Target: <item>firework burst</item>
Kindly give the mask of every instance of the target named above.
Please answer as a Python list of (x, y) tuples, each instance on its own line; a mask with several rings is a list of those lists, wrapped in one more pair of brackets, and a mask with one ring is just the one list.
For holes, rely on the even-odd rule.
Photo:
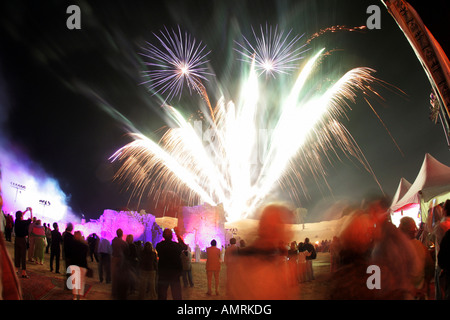
[(296, 46), (302, 36), (296, 35), (290, 39), (292, 29), (285, 35), (284, 31), (278, 31), (278, 25), (274, 29), (266, 24), (265, 30), (260, 25), (260, 36), (258, 36), (252, 26), (254, 41), (253, 43), (243, 36), (244, 44), (234, 41), (239, 47), (234, 49), (242, 55), (241, 61), (251, 61), (255, 58), (255, 67), (258, 73), (273, 77), (277, 74), (286, 74), (298, 68), (298, 61), (302, 59), (303, 55), (307, 50), (304, 50), (305, 44), (301, 46)]
[(149, 89), (156, 94), (160, 94), (166, 96), (165, 101), (169, 101), (176, 96), (180, 97), (186, 84), (190, 92), (195, 91), (200, 93), (203, 89), (202, 80), (207, 81), (207, 76), (212, 74), (208, 72), (206, 65), (209, 61), (205, 59), (210, 52), (206, 50), (206, 46), (192, 38), (187, 32), (183, 34), (179, 26), (177, 31), (173, 30), (169, 31), (166, 27), (159, 35), (153, 34), (159, 40), (160, 48), (148, 42), (148, 48), (144, 48), (145, 53), (140, 53), (150, 60), (144, 63), (151, 69), (144, 72), (144, 77), (150, 78), (142, 83), (148, 85)]
[[(330, 86), (320, 91), (308, 87), (319, 87), (310, 84), (311, 78), (323, 53), (323, 48), (307, 61), (289, 92), (280, 94), (277, 107), (280, 111), (280, 116), (267, 122), (268, 117), (259, 117), (269, 112), (267, 105), (263, 103), (272, 92), (261, 90), (257, 74), (261, 72), (257, 56), (253, 57), (248, 76), (242, 82), (241, 93), (236, 104), (221, 97), (210, 115), (216, 120), (207, 122), (207, 128), (193, 126), (175, 108), (168, 106), (164, 109), (177, 126), (167, 130), (158, 144), (141, 133), (132, 133), (134, 141), (116, 151), (110, 159), (122, 163), (115, 178), (128, 182), (134, 196), (142, 197), (152, 194), (163, 195), (173, 191), (192, 204), (203, 201), (213, 205), (223, 204), (228, 221), (242, 219), (253, 213), (260, 203), (279, 185), (297, 200), (302, 189), (305, 194), (306, 187), (302, 178), (309, 172), (316, 178), (323, 177), (326, 183), (324, 160), (332, 162), (330, 154), (338, 155), (338, 150), (343, 151), (350, 158), (356, 158), (376, 178), (365, 157), (348, 131), (337, 120), (346, 113), (350, 102), (354, 102), (357, 92), (368, 92), (376, 79), (371, 75), (373, 70), (366, 68), (357, 68), (349, 71)], [(279, 35), (276, 43), (284, 43), (287, 38)], [(291, 46), (299, 40), (295, 38), (287, 44)], [(206, 95), (206, 91), (202, 90), (201, 95)], [(289, 60), (295, 58), (291, 54)], [(261, 158), (259, 151), (263, 150)]]

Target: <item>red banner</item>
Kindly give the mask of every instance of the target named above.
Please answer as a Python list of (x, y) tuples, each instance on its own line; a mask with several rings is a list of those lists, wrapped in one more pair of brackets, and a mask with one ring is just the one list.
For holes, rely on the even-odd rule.
[(444, 108), (448, 119), (450, 116), (450, 62), (443, 49), (423, 23), (419, 15), (407, 1), (401, 0), (382, 0), (389, 12), (393, 17), (407, 38), (424, 68), (431, 84), (435, 92), (440, 98), (442, 107)]

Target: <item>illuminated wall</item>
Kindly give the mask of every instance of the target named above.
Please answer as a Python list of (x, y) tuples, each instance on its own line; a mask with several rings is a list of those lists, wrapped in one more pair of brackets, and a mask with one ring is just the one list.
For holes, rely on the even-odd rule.
[(198, 243), (200, 249), (204, 250), (209, 247), (212, 239), (216, 239), (218, 248), (225, 244), (225, 229), (224, 225), (225, 221), (224, 211), (221, 205), (214, 207), (207, 204), (191, 207), (183, 207), (181, 213), (178, 218), (178, 227), (183, 236), (185, 242), (190, 245), (193, 250)]
[[(103, 230), (106, 234), (106, 238), (111, 241), (116, 235), (116, 230), (120, 228), (123, 230), (123, 238), (125, 241), (127, 234), (132, 234), (134, 238), (134, 241), (141, 240), (145, 242), (148, 241), (155, 245), (162, 240), (162, 231), (155, 221), (155, 216), (148, 214), (144, 211), (140, 213), (132, 211), (121, 211), (119, 212), (107, 209), (105, 210), (100, 218), (83, 224), (80, 223), (74, 224), (74, 231), (81, 230), (86, 239), (91, 233), (95, 233), (100, 237)], [(60, 231), (64, 231), (64, 229), (60, 227)]]

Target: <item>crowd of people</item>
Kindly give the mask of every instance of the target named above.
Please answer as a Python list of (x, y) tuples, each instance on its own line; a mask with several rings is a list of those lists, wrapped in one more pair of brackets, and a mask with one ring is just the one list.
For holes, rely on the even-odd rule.
[[(57, 274), (64, 273), (66, 277), (66, 289), (72, 290), (74, 299), (81, 299), (84, 295), (86, 277), (92, 276), (92, 266), (97, 265), (99, 281), (111, 285), (112, 299), (126, 299), (132, 296), (141, 299), (166, 299), (169, 286), (173, 299), (182, 299), (182, 284), (185, 288), (194, 286), (192, 270), (193, 253), (175, 228), (175, 237), (171, 229), (164, 229), (163, 240), (154, 247), (151, 242), (134, 241), (132, 235), (124, 235), (121, 229), (116, 230), (116, 237), (110, 241), (106, 238), (106, 231), (99, 235), (91, 234), (85, 239), (80, 231), (74, 231), (73, 223), (68, 223), (62, 233), (56, 222), (51, 226), (34, 217), (31, 207), (23, 211), (17, 211), (15, 221), (13, 220), (11, 233), (15, 235), (14, 248), (14, 265), (18, 276), (28, 280), (27, 263), (44, 264), (44, 252), (50, 253), (50, 258), (48, 263), (49, 271)], [(233, 280), (233, 274), (238, 265), (239, 258), (246, 257), (251, 251), (252, 246), (246, 248), (245, 241), (241, 240), (237, 248), (236, 239), (231, 238), (229, 248), (218, 249), (216, 239), (211, 240), (211, 246), (206, 249), (204, 257), (206, 261), (205, 268), (208, 287), (206, 295), (219, 294), (219, 277), (222, 264), (225, 263), (227, 268), (227, 289)], [(315, 249), (306, 238), (304, 243), (295, 244), (295, 251), (284, 248), (278, 243), (278, 256), (291, 266), (296, 263), (296, 283), (313, 279), (312, 266), (310, 258)], [(67, 280), (72, 275), (74, 265), (80, 272), (80, 287), (68, 288)], [(198, 245), (194, 252), (195, 261), (199, 261), (200, 255)], [(60, 261), (64, 262), (64, 271), (60, 266)], [(227, 290), (231, 298), (234, 294), (231, 290)], [(10, 237), (5, 237), (8, 241), (12, 241)]]
[[(450, 299), (450, 286), (449, 282), (450, 266), (450, 200), (436, 206), (428, 217), (434, 221), (418, 226), (413, 218), (404, 215), (397, 228), (390, 220), (389, 209), (389, 202), (385, 199), (379, 199), (356, 211), (350, 215), (339, 234), (335, 237), (330, 245), (332, 280), (330, 291), (330, 299), (362, 299), (366, 300), (381, 299), (414, 299), (418, 300), (429, 299), (432, 295), (430, 289), (434, 277), (434, 296), (435, 300)], [(368, 290), (368, 269), (375, 265), (379, 271), (379, 283), (381, 284), (377, 290)]]
[[(226, 265), (226, 296), (231, 299), (294, 299), (298, 297), (298, 284), (314, 280), (312, 262), (319, 252), (330, 252), (331, 271), (329, 297), (333, 299), (427, 299), (430, 295), (430, 284), (434, 279), (436, 299), (450, 299), (450, 283), (450, 200), (434, 208), (433, 222), (427, 223), (428, 227), (418, 230), (415, 220), (404, 216), (397, 228), (390, 222), (387, 202), (382, 199), (370, 203), (366, 208), (359, 209), (349, 216), (338, 235), (331, 241), (325, 240), (314, 245), (307, 237), (301, 242), (291, 241), (293, 235), (289, 227), (292, 217), (292, 211), (283, 205), (275, 204), (266, 206), (261, 215), (256, 240), (248, 246), (242, 239), (238, 247), (236, 238), (231, 238), (228, 245), (220, 250), (214, 238), (205, 252), (207, 288), (206, 295), (219, 294), (220, 273), (222, 266)], [(149, 242), (134, 241), (133, 235), (124, 235), (121, 229), (116, 229), (116, 237), (110, 241), (104, 231), (101, 235), (91, 234), (85, 240), (80, 231), (74, 231), (72, 223), (68, 223), (61, 234), (57, 222), (51, 226), (34, 217), (31, 207), (22, 212), (17, 210), (15, 220), (4, 215), (4, 240), (11, 241), (14, 234), (14, 265), (17, 276), (27, 279), (27, 263), (44, 264), (44, 252), (50, 251), (49, 272), (60, 273), (60, 259), (65, 262), (65, 273), (68, 280), (74, 266), (80, 271), (81, 286), (67, 289), (72, 291), (74, 299), (81, 299), (84, 295), (86, 277), (92, 277), (92, 265), (98, 264), (98, 281), (111, 284), (112, 298), (121, 300), (130, 298), (167, 300), (169, 288), (174, 300), (181, 300), (183, 296), (182, 285), (186, 288), (194, 286), (192, 263), (200, 257), (198, 245), (193, 253), (176, 228), (163, 230), (163, 240), (154, 246)], [(367, 286), (367, 268), (374, 265), (379, 266), (382, 286), (379, 290), (369, 290)], [(433, 243), (432, 251), (427, 240)], [(30, 216), (25, 220), (28, 211)]]

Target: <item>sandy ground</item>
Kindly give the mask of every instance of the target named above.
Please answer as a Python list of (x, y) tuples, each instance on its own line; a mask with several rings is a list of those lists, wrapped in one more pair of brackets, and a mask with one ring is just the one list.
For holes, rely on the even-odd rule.
[[(313, 265), (315, 276), (315, 280), (305, 283), (299, 284), (298, 299), (309, 300), (321, 300), (327, 298), (327, 289), (330, 272), (329, 253), (318, 253), (317, 259), (313, 261)], [(219, 295), (206, 295), (207, 287), (207, 282), (205, 268), (205, 261), (192, 262), (194, 286), (193, 288), (183, 288), (182, 294), (184, 300), (224, 300), (228, 299), (225, 292), (226, 276), (226, 266), (223, 265), (220, 275)], [(88, 300), (111, 300), (111, 284), (99, 283), (97, 271), (97, 262), (91, 262), (88, 257), (88, 264), (94, 271), (94, 276), (86, 281), (90, 288), (85, 297)], [(27, 281), (32, 281), (38, 277), (50, 277), (56, 279), (64, 280), (64, 274), (57, 274), (49, 271), (49, 254), (45, 254), (45, 260), (43, 265), (39, 265), (32, 263), (27, 263), (27, 269), (30, 275), (30, 279), (19, 279), (22, 284)], [(52, 292), (43, 296), (41, 300), (58, 300), (71, 299), (71, 293), (57, 286), (51, 289)], [(7, 242), (8, 250), (12, 259), (14, 256), (14, 244)], [(132, 295), (128, 299), (136, 299), (136, 296)], [(170, 291), (167, 298), (171, 299)], [(61, 267), (65, 263), (61, 261)], [(30, 298), (28, 294), (25, 299)]]

